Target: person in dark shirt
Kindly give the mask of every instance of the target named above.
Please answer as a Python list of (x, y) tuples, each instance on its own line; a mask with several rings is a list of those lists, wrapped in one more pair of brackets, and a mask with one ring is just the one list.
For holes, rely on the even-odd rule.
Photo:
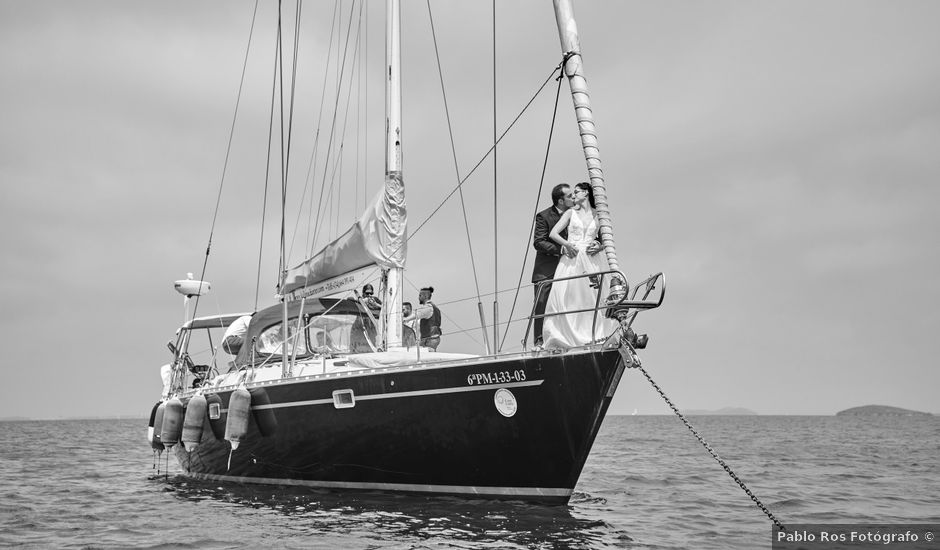
[(418, 320), (418, 333), (420, 346), (429, 347), (432, 351), (436, 351), (440, 343), (442, 333), (441, 330), (441, 313), (437, 306), (430, 301), (434, 288), (429, 286), (419, 290), (419, 305), (410, 318), (406, 317), (404, 322)]
[[(531, 282), (534, 283), (535, 301), (534, 315), (540, 315), (544, 314), (548, 297), (551, 289), (551, 282), (540, 287), (538, 283), (545, 280), (553, 279), (561, 255), (570, 252), (550, 239), (549, 234), (564, 212), (570, 208), (573, 204), (571, 187), (564, 182), (554, 187), (551, 194), (552, 206), (539, 212), (535, 217), (533, 237), (533, 246), (536, 252)], [(543, 318), (536, 318), (533, 322), (533, 336), (535, 348), (540, 348), (543, 343)]]
[(374, 296), (374, 290), (372, 284), (365, 284), (362, 289), (362, 296), (364, 301), (369, 308), (373, 310), (381, 310), (382, 303), (380, 299)]
[(403, 302), (402, 307), (403, 322), (402, 339), (402, 344), (406, 347), (411, 347), (416, 345), (417, 341), (414, 326), (414, 321), (413, 308), (411, 302)]

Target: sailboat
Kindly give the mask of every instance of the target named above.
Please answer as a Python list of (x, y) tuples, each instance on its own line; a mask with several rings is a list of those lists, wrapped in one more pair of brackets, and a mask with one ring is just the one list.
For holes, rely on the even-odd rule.
[[(186, 476), (212, 481), (296, 486), (339, 491), (369, 491), (519, 500), (562, 505), (569, 501), (626, 368), (639, 364), (637, 353), (647, 340), (632, 329), (638, 313), (661, 306), (666, 285), (661, 272), (631, 286), (618, 267), (592, 113), (582, 68), (578, 33), (570, 0), (555, 0), (554, 9), (560, 37), (564, 71), (572, 93), (590, 179), (597, 197), (601, 239), (611, 270), (579, 276), (594, 277), (611, 289), (609, 298), (590, 309), (595, 318), (616, 318), (618, 327), (606, 337), (564, 350), (527, 349), (508, 353), (491, 350), (482, 355), (433, 351), (408, 340), (402, 317), (402, 285), (407, 243), (402, 157), (399, 55), (399, 0), (388, 0), (386, 43), (386, 168), (384, 189), (348, 231), (298, 265), (284, 270), (275, 305), (259, 311), (187, 318), (169, 344), (174, 361), (164, 369), (164, 392), (152, 409), (147, 438), (155, 451), (169, 450)], [(213, 351), (213, 364), (195, 365), (191, 351), (198, 334), (205, 334)], [(381, 306), (373, 307), (355, 290), (379, 272)], [(175, 285), (187, 302), (208, 292), (208, 283), (190, 278)], [(214, 360), (221, 347), (234, 355), (227, 372)]]

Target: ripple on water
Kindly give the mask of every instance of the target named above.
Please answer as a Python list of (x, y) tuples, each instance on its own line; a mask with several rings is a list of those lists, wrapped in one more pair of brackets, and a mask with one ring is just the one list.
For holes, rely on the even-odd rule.
[[(364, 494), (339, 494), (296, 489), (194, 482), (180, 476), (178, 467), (163, 456), (154, 471), (154, 455), (142, 439), (146, 421), (87, 421), (0, 423), (0, 502), (0, 545), (19, 544), (34, 548), (239, 548), (250, 547), (305, 548), (313, 544), (328, 548), (424, 549), (461, 548), (689, 548), (690, 537), (696, 536), (696, 548), (747, 549), (766, 546), (770, 522), (674, 417), (608, 417), (568, 507), (548, 507), (509, 502)], [(936, 418), (900, 423), (847, 422), (833, 417), (697, 417), (694, 425), (749, 487), (783, 522), (940, 521), (936, 473), (940, 468), (940, 423)]]

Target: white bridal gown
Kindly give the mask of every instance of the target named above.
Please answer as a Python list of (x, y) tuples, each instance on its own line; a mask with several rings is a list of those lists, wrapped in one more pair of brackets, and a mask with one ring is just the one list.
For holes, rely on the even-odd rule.
[[(596, 326), (592, 337), (591, 333), (594, 311), (553, 316), (544, 318), (543, 333), (544, 347), (550, 349), (565, 349), (586, 344), (608, 336), (620, 325), (615, 321), (604, 317), (604, 311), (600, 310), (597, 315)], [(573, 212), (567, 228), (569, 243), (577, 247), (578, 253), (573, 259), (563, 255), (560, 259), (554, 275), (555, 279), (587, 273), (594, 273), (608, 270), (609, 266), (603, 251), (591, 256), (585, 250), (596, 239), (598, 229), (596, 220), (592, 217), (586, 227), (577, 210)], [(553, 283), (546, 306), (545, 314), (589, 308), (594, 308), (597, 301), (597, 289), (593, 288), (589, 278), (585, 277)], [(610, 275), (605, 275), (602, 287), (600, 304), (603, 305), (609, 293)]]

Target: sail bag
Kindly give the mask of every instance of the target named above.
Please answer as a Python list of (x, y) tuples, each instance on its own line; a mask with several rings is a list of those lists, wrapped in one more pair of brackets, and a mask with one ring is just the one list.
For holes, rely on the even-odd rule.
[(385, 187), (375, 196), (371, 204), (353, 226), (338, 238), (299, 265), (288, 270), (286, 282), (280, 294), (289, 300), (298, 299), (315, 293), (322, 294), (322, 283), (373, 265), (383, 268), (403, 268), (405, 264), (407, 238), (404, 187), (400, 172), (386, 175)]

